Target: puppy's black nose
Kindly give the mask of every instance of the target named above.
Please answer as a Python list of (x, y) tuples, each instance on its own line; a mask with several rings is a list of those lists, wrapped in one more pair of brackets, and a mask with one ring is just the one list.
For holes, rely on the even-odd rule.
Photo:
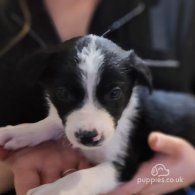
[(102, 140), (100, 136), (98, 136), (98, 133), (96, 129), (92, 130), (93, 131), (79, 129), (75, 134), (75, 136), (80, 143), (87, 146), (95, 146), (99, 144)]

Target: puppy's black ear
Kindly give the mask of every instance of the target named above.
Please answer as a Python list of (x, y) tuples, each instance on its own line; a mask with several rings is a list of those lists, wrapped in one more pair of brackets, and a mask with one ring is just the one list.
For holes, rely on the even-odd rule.
[(34, 53), (29, 56), (26, 57), (17, 64), (17, 73), (21, 78), (21, 79), (24, 83), (26, 85), (29, 87), (34, 86), (39, 80), (41, 76), (45, 70), (47, 68), (49, 59), (53, 52), (52, 50), (48, 50), (44, 49), (46, 50), (41, 50)]
[(147, 86), (150, 92), (152, 92), (152, 87), (153, 89), (152, 82), (152, 78), (151, 73), (148, 67), (141, 58), (137, 56), (133, 50), (131, 52), (130, 50), (129, 59), (130, 65), (133, 70), (134, 74), (135, 72), (135, 77), (137, 80), (138, 84), (142, 85)]

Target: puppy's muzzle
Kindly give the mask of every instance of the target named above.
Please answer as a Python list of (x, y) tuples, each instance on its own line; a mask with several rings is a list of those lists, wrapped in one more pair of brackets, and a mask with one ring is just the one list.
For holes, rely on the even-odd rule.
[(86, 130), (80, 129), (75, 133), (75, 137), (76, 137), (78, 142), (86, 146), (96, 146), (100, 145), (104, 138), (103, 139), (103, 135), (99, 134), (97, 130), (96, 129), (90, 130)]

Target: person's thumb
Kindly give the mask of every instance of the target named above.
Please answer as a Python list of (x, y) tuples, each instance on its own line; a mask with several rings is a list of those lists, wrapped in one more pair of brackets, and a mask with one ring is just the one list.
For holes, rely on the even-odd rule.
[(148, 142), (152, 150), (156, 151), (154, 152), (159, 152), (165, 154), (171, 155), (178, 156), (181, 150), (181, 145), (182, 145), (184, 141), (181, 139), (177, 137), (169, 135), (166, 135), (162, 133), (158, 132), (153, 132), (149, 135)]

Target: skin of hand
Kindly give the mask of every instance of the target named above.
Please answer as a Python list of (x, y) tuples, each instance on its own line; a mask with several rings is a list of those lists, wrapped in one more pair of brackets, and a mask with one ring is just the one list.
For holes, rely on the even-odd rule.
[(85, 160), (80, 153), (76, 150), (74, 150), (62, 141), (49, 141), (41, 144), (37, 146), (30, 148), (26, 148), (16, 151), (6, 151), (2, 148), (0, 148), (0, 158), (3, 162), (8, 164), (11, 168), (13, 172), (14, 178), (14, 184), (17, 194), (18, 195), (26, 195), (27, 191), (40, 185), (52, 182), (62, 177), (64, 172), (70, 169), (74, 169), (78, 170), (87, 168), (91, 166), (89, 162)]
[[(112, 192), (106, 195), (130, 195), (134, 194), (139, 195), (157, 195), (171, 192), (187, 186), (195, 181), (195, 151), (194, 147), (184, 140), (180, 138), (163, 134), (158, 132), (152, 132), (149, 137), (148, 142), (150, 146), (153, 151), (157, 152), (155, 156), (150, 160), (142, 164), (138, 171), (131, 181), (123, 185)], [(158, 164), (163, 164), (169, 171), (169, 175), (164, 177), (165, 179), (169, 178), (173, 178), (173, 179), (181, 177), (181, 182), (166, 182), (165, 183), (159, 182), (149, 183), (147, 184), (143, 182), (137, 182), (142, 178), (149, 178), (151, 182), (151, 178), (158, 178), (151, 175), (151, 171), (153, 167)]]

